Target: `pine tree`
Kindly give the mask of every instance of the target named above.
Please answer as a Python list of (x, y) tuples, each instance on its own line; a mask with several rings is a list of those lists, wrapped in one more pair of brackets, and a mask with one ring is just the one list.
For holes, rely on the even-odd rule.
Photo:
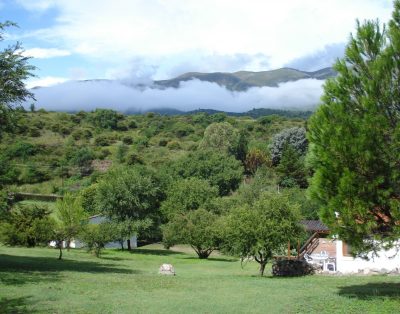
[(311, 151), (309, 159), (315, 171), (311, 185), (311, 194), (322, 206), (321, 213), (323, 220), (331, 227), (332, 231), (350, 243), (356, 253), (376, 252), (382, 245), (391, 246), (400, 236), (400, 164), (399, 159), (400, 137), (400, 77), (400, 1), (396, 0), (393, 15), (388, 28), (380, 26), (379, 21), (367, 21), (362, 24), (358, 22), (356, 34), (351, 37), (345, 52), (345, 57), (337, 61), (334, 67), (338, 73), (337, 77), (326, 82), (322, 99), (322, 104), (309, 122), (309, 136)]

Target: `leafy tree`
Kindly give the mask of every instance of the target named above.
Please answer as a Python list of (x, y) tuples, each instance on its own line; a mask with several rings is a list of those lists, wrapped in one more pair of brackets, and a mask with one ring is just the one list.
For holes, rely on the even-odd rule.
[(270, 146), (271, 158), (273, 165), (279, 164), (284, 149), (287, 144), (291, 145), (297, 152), (301, 156), (305, 156), (308, 146), (308, 142), (306, 136), (306, 129), (299, 127), (293, 127), (295, 128), (286, 129), (275, 135)]
[(146, 232), (153, 225), (153, 221), (148, 218), (143, 219), (139, 220), (130, 219), (126, 219), (122, 221), (116, 220), (110, 221), (113, 227), (114, 233), (114, 241), (118, 241), (121, 245), (121, 249), (124, 250), (124, 241), (129, 239), (136, 234), (137, 237), (141, 234)]
[(400, 145), (399, 105), (400, 93), (398, 86), (398, 74), (400, 70), (400, 1), (395, 1), (393, 16), (388, 28), (381, 27), (378, 21), (367, 21), (361, 24), (358, 21), (356, 34), (351, 37), (345, 51), (345, 57), (337, 61), (334, 67), (338, 74), (336, 78), (327, 81), (324, 88), (323, 102), (311, 119), (309, 126), (309, 137), (311, 144), (311, 153), (309, 159), (315, 171), (311, 185), (311, 196), (320, 202), (322, 219), (330, 226), (331, 230), (352, 245), (353, 252), (358, 253), (376, 252), (382, 246), (390, 246), (400, 238), (400, 192), (399, 185), (400, 171), (398, 154)]
[(285, 194), (276, 194), (264, 193), (260, 198), (252, 207), (246, 206), (239, 206), (231, 211), (224, 221), (223, 234), (223, 248), (227, 253), (241, 257), (242, 260), (251, 258), (260, 264), (260, 275), (264, 276), (265, 266), (274, 254), (282, 252), (286, 246), (289, 240), (294, 240), (299, 238), (302, 232), (302, 228), (299, 224), (300, 218), (299, 209), (298, 205), (292, 204)]
[(186, 179), (180, 179), (172, 183), (166, 194), (166, 200), (162, 203), (161, 210), (165, 216), (171, 219), (177, 214), (181, 214), (191, 210), (195, 210), (202, 206), (214, 198), (218, 196), (218, 189), (210, 185), (208, 181), (196, 178), (190, 178)]
[[(36, 68), (28, 64), (30, 58), (23, 56), (21, 44), (17, 42), (16, 44), (11, 45), (0, 51), (0, 139), (3, 132), (11, 129), (15, 121), (15, 106), (29, 99), (33, 99), (33, 94), (24, 86), (24, 81), (33, 75), (32, 71)], [(0, 42), (4, 40), (4, 31), (9, 27), (15, 27), (16, 24), (8, 21), (4, 23), (0, 23)]]
[(258, 168), (264, 165), (270, 166), (271, 162), (268, 155), (264, 152), (261, 150), (257, 148), (252, 148), (247, 154), (245, 160), (245, 168), (247, 173), (252, 174), (254, 175)]
[(123, 143), (122, 143), (118, 145), (116, 154), (116, 158), (119, 163), (123, 163), (125, 161), (125, 157), (128, 151), (129, 147)]
[(218, 222), (218, 215), (201, 208), (196, 210), (187, 212), (183, 214), (179, 214), (175, 215), (174, 219), (163, 226), (163, 240), (166, 246), (169, 247), (176, 244), (188, 244), (193, 248), (200, 259), (204, 259), (208, 258), (212, 251), (216, 249), (219, 243), (217, 220)]
[(19, 171), (15, 167), (11, 165), (10, 158), (0, 153), (0, 188), (5, 185), (14, 183), (14, 182), (18, 181)]
[(95, 157), (93, 152), (90, 148), (86, 147), (83, 147), (76, 150), (76, 149), (71, 152), (70, 156), (67, 156), (69, 159), (70, 164), (78, 167), (81, 175), (86, 175), (91, 173), (93, 169), (92, 168), (92, 162), (94, 158)]
[(278, 173), (279, 180), (279, 184), (283, 187), (296, 187), (305, 188), (308, 186), (307, 177), (307, 172), (304, 164), (304, 160), (290, 144), (286, 144), (283, 150), (281, 158), (280, 163), (276, 168), (276, 172)]
[(78, 197), (74, 197), (72, 194), (66, 193), (63, 198), (56, 201), (56, 215), (60, 223), (59, 231), (60, 229), (60, 234), (63, 234), (67, 249), (71, 248), (70, 247), (70, 243), (80, 232), (85, 223), (86, 223), (87, 215), (81, 204), (81, 199)]
[(29, 247), (33, 247), (40, 244), (45, 245), (52, 239), (54, 223), (54, 221), (50, 216), (50, 212), (46, 207), (23, 205), (25, 206), (20, 206), (10, 212), (5, 222), (1, 223), (1, 229), (0, 234), (2, 242), (7, 245), (21, 245)]
[(186, 156), (178, 160), (168, 167), (174, 176), (184, 178), (189, 178), (193, 177), (201, 179), (208, 180), (212, 186), (217, 186), (219, 190), (219, 195), (226, 195), (237, 188), (242, 179), (243, 169), (240, 162), (233, 157), (216, 151), (201, 150), (189, 154)]
[(244, 136), (228, 122), (223, 122), (219, 123), (213, 123), (209, 125), (206, 129), (204, 133), (204, 137), (199, 146), (200, 149), (211, 149), (219, 151), (226, 153), (231, 154), (236, 157), (240, 160), (244, 160), (246, 155), (247, 147), (247, 142)]
[[(160, 203), (164, 197), (161, 179), (153, 172), (143, 167), (134, 167), (132, 168), (120, 168), (109, 171), (98, 184), (96, 198), (96, 202), (98, 209), (104, 213), (109, 217), (120, 222), (129, 219), (137, 221), (148, 218), (156, 220)], [(128, 243), (128, 249), (130, 249), (129, 241)]]
[(123, 117), (115, 111), (114, 110), (106, 109), (97, 109), (93, 112), (92, 112), (88, 118), (91, 123), (96, 127), (103, 129), (113, 129), (113, 130), (117, 129), (118, 125), (118, 121)]
[(100, 214), (99, 210), (96, 203), (97, 185), (98, 184), (93, 184), (88, 187), (80, 191), (80, 196), (81, 204), (83, 208), (86, 212), (87, 213), (91, 215)]
[(106, 244), (115, 240), (117, 236), (114, 224), (109, 222), (105, 222), (98, 224), (87, 224), (78, 237), (86, 244), (88, 251), (93, 253), (96, 257), (100, 257), (101, 252), (105, 247)]

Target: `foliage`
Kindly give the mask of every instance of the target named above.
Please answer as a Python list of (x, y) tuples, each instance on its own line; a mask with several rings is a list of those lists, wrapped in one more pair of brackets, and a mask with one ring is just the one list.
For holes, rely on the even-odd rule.
[(86, 147), (82, 147), (77, 150), (74, 150), (69, 157), (69, 162), (73, 165), (78, 167), (80, 172), (82, 175), (86, 175), (92, 172), (92, 168), (91, 164), (93, 159), (94, 159), (94, 154), (92, 150), (90, 148)]
[(118, 241), (121, 245), (121, 249), (125, 249), (124, 248), (123, 244), (126, 239), (128, 243), (128, 249), (131, 250), (130, 243), (130, 238), (135, 235), (138, 236), (145, 232), (153, 225), (153, 221), (149, 218), (145, 218), (140, 220), (126, 219), (122, 221), (116, 220), (111, 220), (112, 228), (114, 232), (113, 241)]
[(200, 141), (199, 149), (211, 149), (219, 151), (225, 153), (231, 154), (236, 157), (240, 160), (244, 160), (245, 154), (246, 156), (247, 144), (242, 134), (229, 123), (227, 122), (222, 122), (220, 123), (213, 123), (208, 126), (204, 132), (204, 136), (201, 142)]
[(169, 167), (174, 176), (185, 178), (195, 177), (201, 179), (208, 180), (212, 186), (218, 186), (220, 196), (229, 194), (232, 190), (236, 190), (239, 184), (242, 179), (243, 169), (240, 162), (233, 157), (219, 152), (213, 151), (199, 150), (188, 155), (178, 160)]
[(275, 168), (278, 175), (279, 181), (280, 186), (285, 187), (294, 188), (292, 187), (308, 188), (307, 176), (307, 172), (304, 164), (304, 160), (291, 145), (287, 144), (284, 147), (279, 165)]
[(93, 184), (81, 190), (80, 193), (79, 197), (81, 202), (81, 205), (86, 212), (87, 213), (91, 215), (100, 214), (99, 210), (96, 203), (97, 185), (98, 184)]
[(49, 217), (50, 213), (47, 208), (34, 205), (20, 206), (11, 211), (5, 221), (0, 225), (1, 231), (0, 229), (1, 242), (7, 245), (21, 245), (29, 247), (33, 247), (37, 245), (46, 245), (52, 238), (53, 232), (54, 220)]
[(260, 198), (252, 207), (246, 206), (240, 206), (232, 210), (226, 218), (225, 223), (223, 241), (223, 250), (234, 255), (240, 256), (242, 260), (252, 258), (260, 264), (260, 275), (263, 276), (266, 264), (276, 253), (283, 251), (287, 241), (297, 239), (303, 230), (299, 224), (300, 219), (299, 206), (290, 202), (287, 196), (280, 194), (263, 193)]
[(308, 142), (306, 136), (306, 130), (301, 127), (293, 127), (295, 128), (286, 129), (275, 135), (270, 146), (271, 158), (273, 165), (279, 164), (281, 158), (285, 147), (288, 144), (294, 148), (300, 156), (304, 156), (307, 150), (308, 146)]
[(127, 153), (129, 148), (126, 144), (122, 143), (118, 145), (117, 150), (116, 156), (117, 160), (119, 163), (123, 163), (125, 161), (125, 157)]
[(258, 168), (264, 165), (269, 166), (271, 166), (271, 162), (269, 157), (266, 153), (261, 150), (257, 148), (253, 148), (248, 151), (248, 152), (245, 159), (245, 164), (244, 162), (246, 172), (250, 174), (254, 175)]
[(285, 276), (289, 277), (296, 276), (300, 276), (309, 275), (314, 273), (314, 270), (312, 266), (304, 260), (279, 259), (278, 259), (273, 262), (272, 268), (272, 272), (273, 276), (278, 276), (282, 277)]
[(56, 205), (56, 216), (60, 224), (60, 228), (57, 229), (61, 230), (62, 228), (62, 233), (66, 242), (66, 246), (69, 250), (70, 243), (80, 232), (86, 223), (87, 215), (81, 203), (81, 199), (71, 194), (68, 193), (63, 196), (63, 199), (57, 200)]
[(108, 172), (98, 184), (97, 188), (97, 192), (95, 200), (99, 210), (108, 216), (118, 221), (123, 221), (127, 219), (136, 220), (141, 220), (147, 218), (157, 220), (157, 214), (160, 203), (164, 197), (164, 193), (161, 180), (155, 173), (148, 169), (143, 167), (122, 168), (122, 167)]
[(163, 227), (163, 241), (166, 246), (169, 247), (176, 244), (188, 244), (193, 248), (200, 259), (204, 259), (208, 258), (212, 251), (216, 249), (219, 243), (218, 222), (217, 215), (201, 208), (184, 213), (176, 214), (174, 218)]
[(79, 235), (79, 239), (84, 242), (89, 252), (92, 252), (96, 257), (100, 257), (101, 252), (105, 247), (106, 244), (115, 240), (117, 236), (116, 237), (116, 233), (115, 227), (112, 223), (108, 222), (104, 222), (99, 224), (89, 224), (85, 226)]
[[(9, 46), (0, 51), (0, 138), (2, 137), (2, 133), (11, 129), (15, 121), (15, 113), (14, 109), (16, 104), (19, 104), (28, 99), (33, 99), (33, 94), (24, 86), (24, 81), (33, 75), (32, 71), (36, 68), (28, 64), (30, 58), (23, 56), (23, 50), (20, 43), (18, 43)], [(0, 23), (0, 42), (4, 40), (4, 31), (9, 27), (16, 26), (16, 24), (8, 21), (4, 23)]]
[(398, 159), (398, 151), (400, 142), (399, 105), (400, 91), (398, 87), (398, 73), (400, 69), (400, 1), (395, 1), (393, 17), (387, 30), (381, 27), (377, 21), (367, 21), (362, 24), (358, 23), (356, 34), (350, 38), (345, 53), (345, 57), (337, 61), (335, 68), (338, 73), (337, 78), (328, 81), (324, 87), (323, 103), (312, 118), (309, 125), (309, 137), (311, 144), (310, 162), (315, 170), (311, 186), (311, 195), (321, 203), (321, 216), (331, 229), (333, 233), (338, 235), (351, 244), (354, 253), (376, 252), (381, 245), (390, 245), (400, 237), (399, 223), (400, 219), (399, 204), (400, 194), (399, 185), (400, 171)]
[(166, 217), (171, 218), (180, 213), (184, 213), (191, 210), (195, 210), (204, 205), (214, 198), (218, 196), (218, 190), (216, 187), (210, 186), (209, 182), (205, 180), (196, 178), (190, 178), (186, 179), (179, 179), (171, 184), (166, 193), (166, 200), (162, 204), (161, 211)]
[(117, 129), (118, 123), (118, 122), (121, 118), (121, 115), (116, 112), (116, 111), (108, 109), (96, 109), (89, 117), (89, 121), (96, 127), (102, 129)]

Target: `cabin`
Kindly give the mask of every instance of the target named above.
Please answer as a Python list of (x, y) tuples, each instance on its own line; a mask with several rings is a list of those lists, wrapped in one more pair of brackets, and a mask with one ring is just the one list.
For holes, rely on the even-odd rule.
[[(308, 263), (320, 265), (323, 271), (338, 272), (345, 274), (364, 273), (362, 274), (379, 273), (385, 274), (392, 273), (400, 273), (400, 255), (395, 248), (388, 250), (381, 250), (374, 258), (371, 253), (368, 260), (356, 257), (351, 254), (351, 246), (336, 237), (331, 235), (328, 227), (318, 220), (303, 220), (301, 223), (310, 235), (306, 242), (299, 251), (299, 256), (304, 258)], [(400, 240), (398, 244), (400, 245)]]

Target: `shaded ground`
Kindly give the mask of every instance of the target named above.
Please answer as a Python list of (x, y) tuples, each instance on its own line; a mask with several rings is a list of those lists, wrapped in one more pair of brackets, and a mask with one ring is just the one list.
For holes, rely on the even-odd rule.
[[(82, 250), (73, 250), (65, 253), (65, 260), (57, 261), (58, 250), (38, 248), (33, 249), (0, 247), (0, 313), (175, 313), (397, 313), (400, 308), (400, 278), (387, 276), (353, 277), (316, 276), (297, 278), (261, 278), (257, 276), (257, 264), (249, 261), (243, 269), (238, 260), (215, 254), (208, 260), (198, 260), (188, 247), (175, 247), (174, 251), (164, 250), (160, 245), (153, 245), (130, 251), (107, 250), (100, 260)], [(158, 268), (163, 263), (172, 263), (176, 270), (178, 276), (172, 277), (158, 275)]]

